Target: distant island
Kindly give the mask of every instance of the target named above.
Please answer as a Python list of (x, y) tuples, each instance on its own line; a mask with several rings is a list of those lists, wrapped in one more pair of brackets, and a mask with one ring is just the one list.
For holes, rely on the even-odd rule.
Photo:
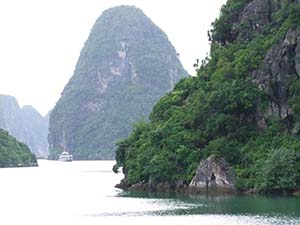
[(256, 193), (269, 193), (292, 194), (299, 193), (300, 183), (300, 6), (299, 0), (289, 1), (265, 0), (230, 0), (222, 7), (220, 16), (213, 24), (208, 36), (211, 44), (211, 51), (209, 57), (194, 64), (198, 76), (184, 78), (176, 84), (172, 92), (164, 95), (154, 107), (150, 115), (150, 122), (138, 122), (129, 136), (125, 139), (119, 141), (116, 156), (117, 163), (114, 168), (116, 172), (122, 166), (125, 177), (117, 187), (131, 190), (174, 191), (188, 190), (201, 191), (214, 190)]
[(18, 141), (13, 137), (6, 131), (2, 129), (0, 129), (0, 167), (17, 167), (38, 166), (36, 158), (34, 154), (30, 152), (30, 150), (25, 144)]
[(49, 120), (48, 116), (43, 117), (36, 109), (29, 105), (21, 107), (15, 97), (7, 95), (0, 94), (0, 128), (1, 128), (7, 131), (19, 141), (24, 142), (37, 157), (47, 158), (48, 154), (48, 143), (47, 139), (48, 133), (48, 126)]

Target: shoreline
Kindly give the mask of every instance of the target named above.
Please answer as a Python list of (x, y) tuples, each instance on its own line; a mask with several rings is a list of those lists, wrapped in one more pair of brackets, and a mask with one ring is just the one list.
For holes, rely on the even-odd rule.
[(15, 165), (9, 165), (4, 167), (0, 167), (0, 168), (4, 168), (2, 169), (7, 168), (19, 168), (34, 167), (38, 167), (39, 166), (37, 162), (35, 163), (31, 163), (28, 165), (21, 164)]
[(165, 182), (150, 185), (149, 183), (142, 183), (142, 182), (131, 185), (126, 184), (126, 181), (122, 180), (120, 183), (115, 185), (115, 187), (125, 191), (134, 192), (138, 192), (158, 194), (168, 194), (166, 193), (194, 196), (199, 196), (203, 195), (216, 196), (228, 195), (228, 196), (246, 195), (251, 196), (255, 195), (266, 196), (295, 196), (300, 197), (300, 189), (290, 190), (279, 189), (273, 190), (259, 190), (255, 189), (243, 190), (224, 188), (218, 188), (218, 187), (206, 189), (206, 188), (189, 187), (188, 185), (176, 185)]

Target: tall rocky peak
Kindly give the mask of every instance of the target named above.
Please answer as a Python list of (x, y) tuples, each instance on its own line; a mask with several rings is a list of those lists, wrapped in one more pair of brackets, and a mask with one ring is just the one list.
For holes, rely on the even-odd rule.
[(40, 113), (31, 106), (25, 106), (21, 109), (17, 101), (14, 97), (6, 95), (0, 95), (0, 127), (6, 130), (13, 136), (27, 145), (36, 156), (41, 157), (47, 157), (48, 153), (48, 144), (47, 140), (48, 132), (48, 119), (41, 116)]
[(178, 58), (177, 53), (164, 32), (155, 25), (141, 10), (131, 6), (119, 6), (105, 11), (96, 21), (82, 50), (73, 75), (69, 82), (64, 89), (61, 97), (50, 115), (49, 139), (51, 158), (56, 158), (63, 148), (71, 151), (76, 159), (104, 159), (113, 158), (116, 141), (128, 135), (134, 123), (141, 119), (147, 119), (153, 105), (164, 93), (171, 91), (175, 83), (181, 78), (187, 75)]
[(19, 129), (24, 130), (22, 122), (22, 119), (20, 111), (20, 107), (17, 101), (14, 97), (5, 95), (0, 95), (0, 127), (7, 130), (13, 135), (17, 134)]

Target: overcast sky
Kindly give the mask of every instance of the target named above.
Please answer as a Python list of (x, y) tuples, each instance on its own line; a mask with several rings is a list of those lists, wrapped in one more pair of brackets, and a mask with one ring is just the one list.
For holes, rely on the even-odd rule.
[(82, 47), (87, 38), (94, 23), (104, 10), (119, 5), (134, 5), (143, 10), (148, 17), (168, 35), (169, 39), (175, 47), (186, 70), (191, 74), (195, 74), (193, 67), (195, 60), (204, 58), (209, 50), (209, 46), (207, 38), (207, 32), (210, 28), (211, 23), (219, 14), (219, 9), (227, 0), (212, 0), (208, 1), (198, 0), (126, 0), (4, 0), (0, 2), (0, 94), (12, 95), (16, 97), (20, 105), (32, 105), (44, 115), (54, 106), (66, 84), (72, 75)]

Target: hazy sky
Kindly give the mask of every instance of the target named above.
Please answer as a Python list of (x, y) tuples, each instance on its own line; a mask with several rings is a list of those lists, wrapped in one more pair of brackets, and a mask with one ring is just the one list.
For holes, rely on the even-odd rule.
[(128, 0), (4, 0), (0, 2), (0, 94), (15, 95), (20, 105), (32, 105), (44, 115), (54, 106), (65, 86), (72, 75), (82, 47), (87, 38), (94, 23), (104, 10), (119, 5), (134, 5), (143, 10), (148, 17), (167, 34), (170, 40), (180, 54), (181, 63), (190, 74), (194, 74), (193, 64), (197, 58), (201, 59), (205, 57), (209, 49), (206, 31), (210, 29), (211, 22), (219, 15), (219, 9), (227, 0), (212, 0), (208, 1), (200, 0)]

